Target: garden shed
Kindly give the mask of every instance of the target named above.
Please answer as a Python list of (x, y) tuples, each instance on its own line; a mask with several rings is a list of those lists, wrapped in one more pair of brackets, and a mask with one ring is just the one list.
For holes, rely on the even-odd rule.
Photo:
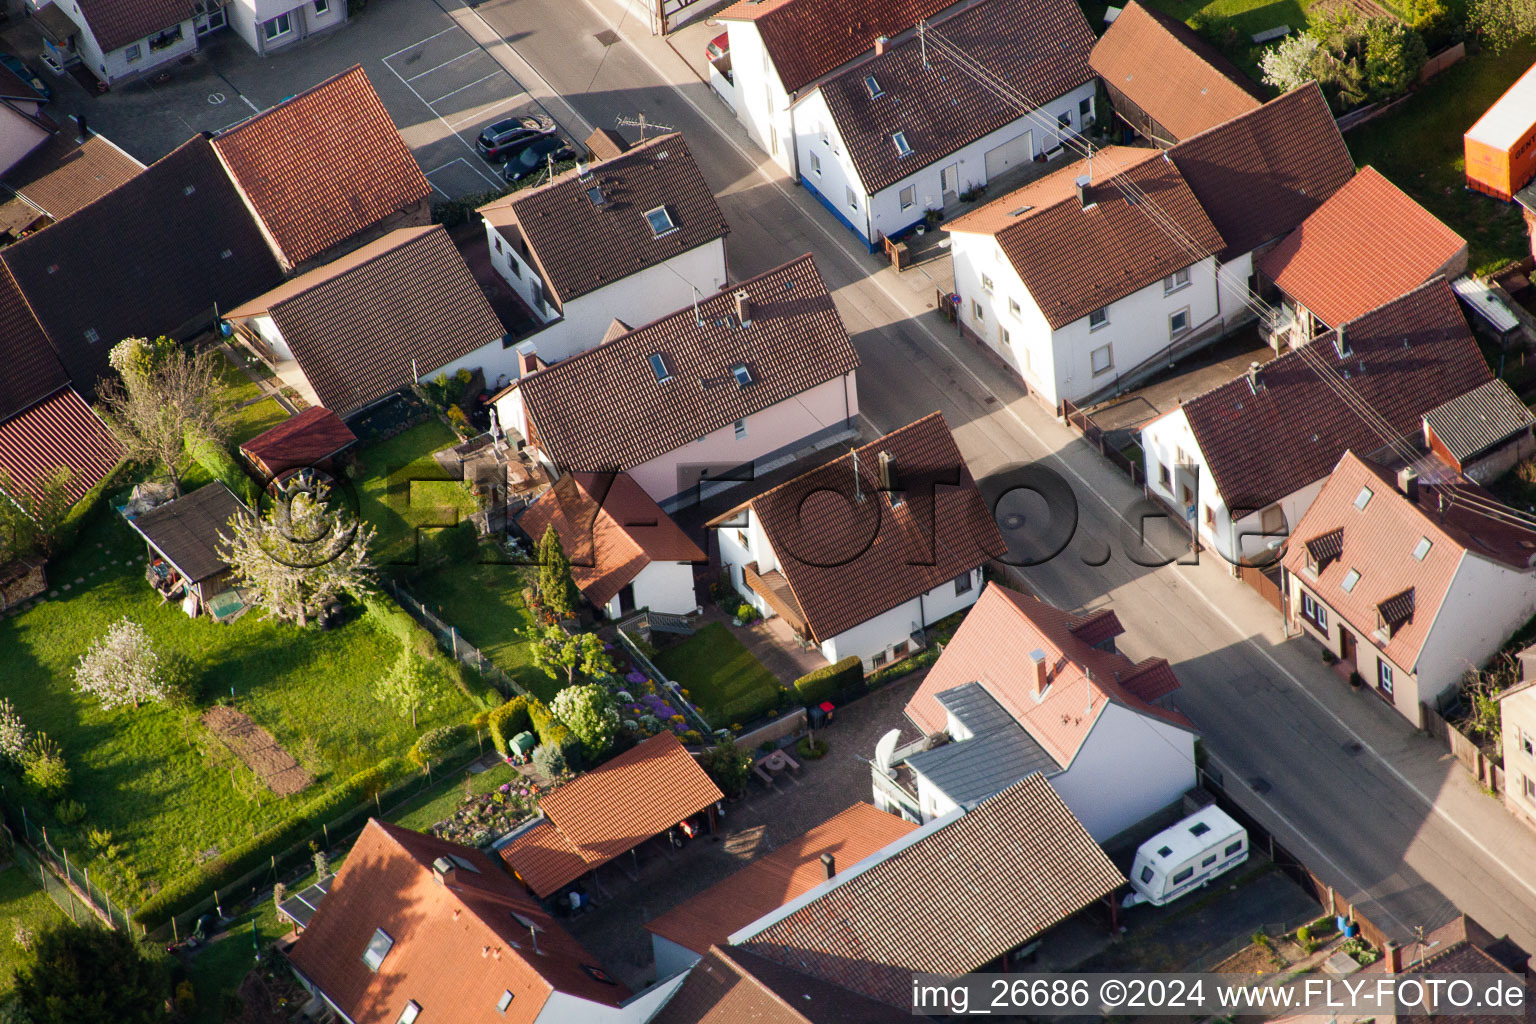
[(1465, 164), (1468, 187), (1506, 201), (1513, 201), (1514, 194), (1536, 177), (1536, 65), (1532, 65), (1501, 98), (1492, 105), (1464, 136)]
[(248, 440), (240, 446), (240, 452), (250, 467), (266, 480), (274, 480), (288, 472), (311, 467), (322, 469), (334, 475), (338, 456), (357, 442), (357, 437), (335, 413), (321, 406), (313, 406)]
[(165, 600), (178, 599), (186, 613), (194, 617), (205, 612), (218, 621), (230, 621), (245, 611), (249, 602), (235, 585), (228, 562), (220, 555), (221, 536), (231, 533), (230, 522), (237, 516), (252, 516), (252, 512), (223, 482), (215, 481), (191, 493), (138, 513), (125, 506), (121, 511), (128, 524), (145, 540), (150, 550), (146, 578)]

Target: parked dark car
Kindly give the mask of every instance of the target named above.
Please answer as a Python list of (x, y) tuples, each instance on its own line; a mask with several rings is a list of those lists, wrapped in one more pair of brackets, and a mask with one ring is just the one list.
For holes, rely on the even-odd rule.
[(569, 142), (557, 135), (535, 137), (525, 142), (516, 154), (508, 157), (503, 166), (503, 177), (508, 183), (517, 182), (528, 176), (540, 173), (551, 164), (573, 159), (576, 155), (576, 150)]
[(496, 162), (506, 159), (532, 140), (554, 134), (558, 128), (551, 118), (540, 115), (520, 115), (494, 123), (481, 132), (476, 141), (477, 152), (485, 159)]
[(25, 84), (31, 88), (45, 101), (51, 99), (51, 89), (34, 70), (23, 61), (14, 55), (6, 53), (0, 53), (0, 64), (9, 70)]

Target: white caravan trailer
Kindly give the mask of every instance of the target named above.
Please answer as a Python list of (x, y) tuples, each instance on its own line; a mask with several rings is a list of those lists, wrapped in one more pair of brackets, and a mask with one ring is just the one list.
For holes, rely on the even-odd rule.
[(1202, 886), (1215, 877), (1245, 862), (1248, 856), (1248, 839), (1244, 828), (1213, 804), (1186, 818), (1148, 840), (1138, 848), (1130, 877), (1134, 892), (1125, 898), (1122, 905), (1127, 908), (1144, 902), (1162, 906)]

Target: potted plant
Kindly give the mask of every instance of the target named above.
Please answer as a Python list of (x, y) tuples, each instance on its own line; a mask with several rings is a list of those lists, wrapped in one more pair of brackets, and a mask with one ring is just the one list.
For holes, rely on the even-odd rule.
[(924, 225), (929, 228), (936, 227), (942, 219), (942, 210), (939, 208), (930, 208), (924, 211)]

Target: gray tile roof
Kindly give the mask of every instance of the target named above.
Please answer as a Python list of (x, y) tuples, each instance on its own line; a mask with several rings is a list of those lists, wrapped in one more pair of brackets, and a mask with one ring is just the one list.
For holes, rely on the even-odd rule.
[(1495, 378), (1464, 394), (1438, 405), (1423, 416), (1436, 437), (1457, 460), (1464, 461), (1493, 447), (1523, 431), (1528, 431), (1536, 420), (1529, 409), (1502, 379)]
[(232, 535), (231, 520), (237, 515), (250, 515), (249, 510), (224, 483), (216, 481), (130, 520), (131, 525), (170, 561), (185, 576), (195, 582), (200, 582), (228, 569), (229, 565), (219, 552), (220, 537)]
[(1031, 737), (978, 681), (937, 694), (938, 702), (973, 733), (973, 738), (911, 755), (906, 763), (915, 772), (922, 775), (960, 806), (970, 806), (1001, 791), (1036, 771), (1055, 774), (1059, 769), (1053, 757)]

